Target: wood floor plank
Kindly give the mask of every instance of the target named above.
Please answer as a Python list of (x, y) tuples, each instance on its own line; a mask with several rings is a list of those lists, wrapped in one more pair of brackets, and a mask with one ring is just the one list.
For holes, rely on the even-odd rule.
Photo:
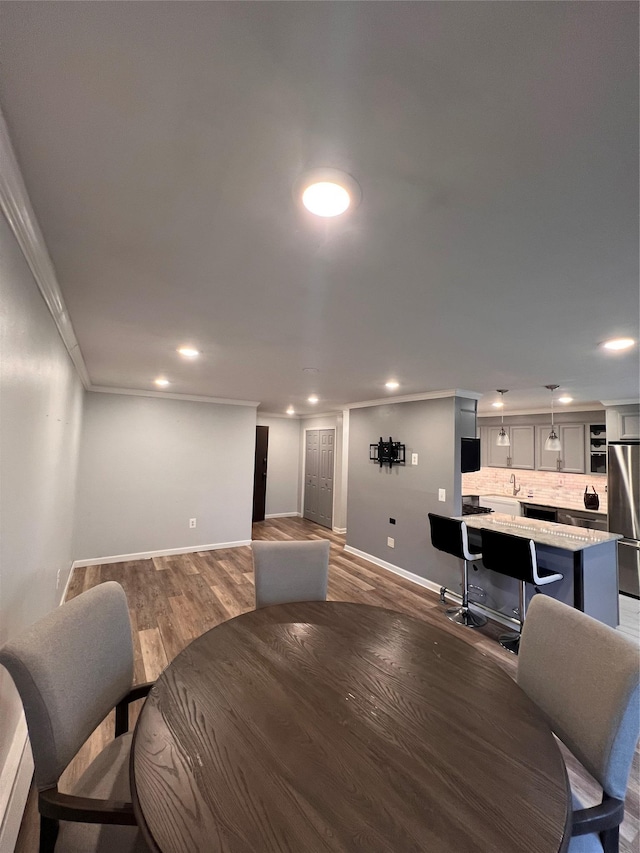
[(145, 672), (145, 677), (147, 681), (154, 681), (158, 676), (166, 667), (168, 663), (167, 657), (160, 632), (158, 628), (154, 628), (140, 631), (139, 636)]

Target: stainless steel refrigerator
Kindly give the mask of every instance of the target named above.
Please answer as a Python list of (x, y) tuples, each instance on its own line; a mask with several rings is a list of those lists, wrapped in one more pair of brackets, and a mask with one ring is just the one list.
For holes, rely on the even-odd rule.
[(618, 543), (619, 583), (620, 592), (639, 598), (640, 594), (640, 441), (629, 441), (627, 442), (611, 442), (608, 446), (608, 526), (610, 532), (622, 534), (623, 538)]

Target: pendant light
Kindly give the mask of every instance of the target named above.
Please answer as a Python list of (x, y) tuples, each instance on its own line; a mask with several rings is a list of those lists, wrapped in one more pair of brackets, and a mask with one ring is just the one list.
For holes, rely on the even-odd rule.
[(504, 410), (503, 412), (504, 404), (504, 393), (508, 393), (508, 389), (498, 389), (496, 391), (502, 395), (501, 427), (496, 440), (496, 446), (509, 447), (510, 445), (510, 439), (504, 428)]
[(545, 386), (551, 393), (551, 430), (548, 437), (545, 442), (544, 449), (548, 451), (561, 451), (562, 448), (560, 440), (555, 430), (553, 412), (554, 412), (553, 405), (554, 402), (553, 397), (553, 393), (559, 386), (556, 384), (550, 384)]

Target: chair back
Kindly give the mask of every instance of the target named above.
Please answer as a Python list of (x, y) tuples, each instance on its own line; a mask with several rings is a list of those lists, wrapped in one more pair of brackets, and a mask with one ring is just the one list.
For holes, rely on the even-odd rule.
[(480, 559), (481, 555), (470, 550), (468, 539), (467, 525), (462, 521), (432, 513), (428, 513), (431, 532), (431, 543), (434, 548), (459, 558), (469, 560)]
[(325, 601), (327, 594), (330, 541), (320, 540), (274, 542), (266, 541), (256, 541), (252, 543), (254, 567), (256, 608), (277, 604), (300, 601)]
[(0, 649), (0, 662), (11, 674), (23, 702), (34, 760), (36, 783), (40, 791), (53, 787), (68, 764), (95, 728), (131, 688), (133, 677), (133, 646), (126, 596), (121, 586), (113, 581), (96, 586), (57, 608)]
[(534, 597), (528, 609), (520, 643), (517, 682), (546, 715), (554, 732), (574, 754), (611, 797), (624, 800), (631, 763), (640, 732), (640, 693), (639, 648), (622, 634), (587, 615), (540, 593)]
[(483, 565), (490, 570), (529, 583), (537, 583), (537, 569), (535, 545), (534, 541), (490, 529), (481, 529), (482, 557)]

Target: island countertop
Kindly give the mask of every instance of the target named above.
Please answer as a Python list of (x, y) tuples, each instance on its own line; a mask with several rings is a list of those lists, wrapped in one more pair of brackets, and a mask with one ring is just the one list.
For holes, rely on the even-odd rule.
[(569, 551), (582, 551), (587, 548), (622, 538), (620, 534), (588, 529), (557, 523), (499, 513), (481, 514), (460, 516), (456, 519), (464, 521), (469, 529), (491, 529), (532, 540), (537, 544), (544, 545)]

